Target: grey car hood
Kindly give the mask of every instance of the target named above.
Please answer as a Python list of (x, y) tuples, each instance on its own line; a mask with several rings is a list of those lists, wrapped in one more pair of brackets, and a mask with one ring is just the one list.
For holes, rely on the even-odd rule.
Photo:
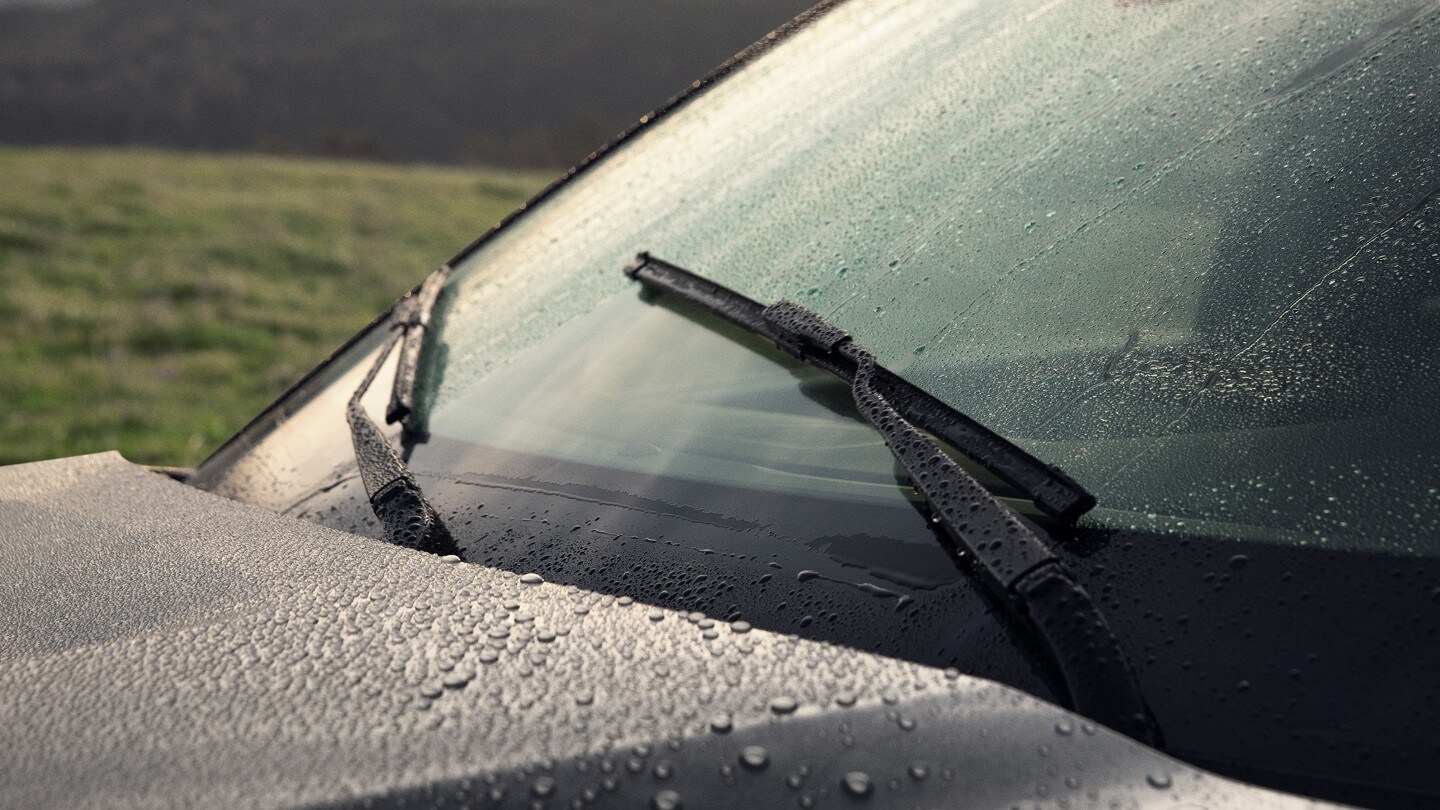
[(456, 563), (242, 505), (185, 486), (108, 454), (0, 468), (0, 804), (19, 807), (324, 805), (690, 807), (852, 806), (893, 807), (1293, 807), (1309, 801), (1254, 788), (1196, 770), (1051, 705), (995, 683), (848, 649), (681, 614), (494, 569)]

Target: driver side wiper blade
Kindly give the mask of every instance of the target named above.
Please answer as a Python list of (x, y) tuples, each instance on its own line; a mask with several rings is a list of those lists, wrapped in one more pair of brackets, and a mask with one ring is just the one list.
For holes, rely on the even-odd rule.
[[(909, 421), (941, 439), (1028, 497), (1039, 509), (1061, 521), (1072, 522), (1095, 506), (1096, 498), (1060, 468), (1042, 462), (1018, 446), (883, 367), (876, 366), (873, 386)], [(648, 288), (677, 295), (775, 344), (778, 348), (853, 385), (857, 365), (845, 356), (810, 351), (766, 320), (764, 305), (666, 261), (641, 253), (625, 270), (626, 275), (643, 283)]]
[[(813, 311), (787, 300), (766, 307), (700, 276), (642, 253), (624, 272), (652, 289), (675, 293), (776, 344), (787, 353), (850, 382), (855, 402), (864, 418), (874, 426), (955, 547), (967, 554), (990, 591), (1038, 636), (1061, 675), (1073, 707), (1081, 713), (1153, 746), (1161, 745), (1159, 731), (1143, 699), (1133, 665), (1093, 599), (1069, 574), (1047, 543), (1020, 518), (1000, 502), (913, 423), (910, 414), (934, 415), (913, 403), (925, 402), (916, 388), (906, 395), (894, 376), (879, 366), (870, 352)], [(1020, 457), (1039, 464), (1017, 447), (1006, 458)], [(951, 424), (975, 424), (957, 413)], [(986, 431), (997, 443), (1006, 441)]]

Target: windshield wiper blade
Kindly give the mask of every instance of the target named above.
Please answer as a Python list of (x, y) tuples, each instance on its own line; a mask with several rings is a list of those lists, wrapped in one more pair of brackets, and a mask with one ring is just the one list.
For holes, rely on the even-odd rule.
[[(415, 389), (417, 384), (419, 360), (435, 303), (453, 269), (447, 263), (428, 276), (409, 300), (406, 315), (400, 323), (403, 333), (398, 363), (386, 415), (386, 422), (392, 424), (404, 420), (414, 412)], [(403, 426), (408, 430), (411, 426), (407, 424)]]
[[(1061, 521), (1072, 522), (1095, 506), (1096, 498), (1060, 468), (1042, 462), (1018, 446), (882, 366), (875, 367), (874, 385), (906, 419), (940, 438), (1029, 498), (1039, 509)], [(648, 288), (678, 295), (737, 325), (772, 342), (782, 350), (827, 372), (852, 385), (856, 374), (856, 362), (839, 354), (811, 352), (767, 321), (762, 304), (682, 268), (642, 252), (625, 270), (626, 275), (643, 283)]]
[(392, 315), (391, 332), (374, 363), (347, 403), (347, 417), (360, 475), (374, 512), (381, 523), (385, 539), (394, 544), (439, 554), (459, 554), (458, 548), (437, 513), (424, 496), (412, 473), (380, 429), (366, 412), (361, 401), (397, 344), (401, 347), (387, 415), (387, 422), (393, 423), (413, 413), (415, 383), (419, 357), (433, 305), (449, 273), (448, 264), (427, 277), (417, 292), (398, 303)]
[(1038, 635), (1063, 679), (1073, 708), (1083, 714), (1155, 747), (1160, 744), (1159, 731), (1143, 699), (1133, 665), (1093, 599), (1072, 577), (1044, 540), (923, 433), (899, 403), (919, 400), (914, 392), (906, 398), (869, 351), (813, 311), (787, 300), (766, 307), (700, 276), (642, 253), (624, 272), (652, 289), (676, 293), (753, 333), (769, 339), (785, 352), (850, 382), (857, 408), (879, 433), (955, 547), (968, 555), (988, 588)]

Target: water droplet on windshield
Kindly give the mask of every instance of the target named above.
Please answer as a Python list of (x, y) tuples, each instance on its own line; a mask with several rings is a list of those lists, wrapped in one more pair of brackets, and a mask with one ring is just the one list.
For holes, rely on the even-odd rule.
[(652, 810), (682, 810), (683, 806), (682, 797), (676, 791), (670, 790), (663, 790), (656, 793), (652, 798), (650, 804)]

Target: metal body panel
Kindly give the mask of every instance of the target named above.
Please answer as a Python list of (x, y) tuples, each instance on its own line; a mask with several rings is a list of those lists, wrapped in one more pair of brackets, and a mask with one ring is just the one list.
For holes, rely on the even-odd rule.
[(947, 806), (1291, 807), (1308, 802), (1209, 775), (1008, 687), (955, 673), (672, 611), (407, 550), (212, 496), (125, 462), (114, 453), (0, 468), (0, 774), (0, 803), (9, 806), (286, 806), (331, 804), (569, 806), (576, 800), (600, 806)]

